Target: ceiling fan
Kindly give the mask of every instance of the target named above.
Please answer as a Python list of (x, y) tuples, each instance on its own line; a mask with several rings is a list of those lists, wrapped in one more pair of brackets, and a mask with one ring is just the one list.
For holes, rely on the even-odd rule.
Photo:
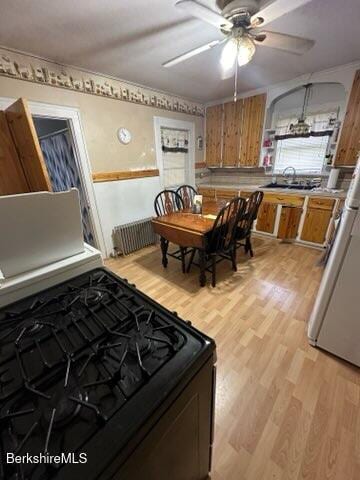
[[(250, 62), (256, 50), (256, 46), (264, 46), (285, 51), (297, 55), (302, 55), (314, 46), (315, 41), (295, 36), (262, 30), (263, 26), (296, 9), (310, 2), (312, 0), (275, 0), (260, 9), (260, 0), (215, 0), (222, 13), (217, 13), (196, 0), (180, 0), (174, 5), (186, 11), (191, 15), (204, 21), (220, 29), (225, 38), (219, 40), (215, 40), (191, 50), (164, 63), (163, 67), (171, 67), (205, 51), (224, 44), (220, 61), (224, 77), (233, 72), (237, 61), (238, 66), (242, 66)], [(237, 82), (237, 67), (235, 73), (235, 82)]]

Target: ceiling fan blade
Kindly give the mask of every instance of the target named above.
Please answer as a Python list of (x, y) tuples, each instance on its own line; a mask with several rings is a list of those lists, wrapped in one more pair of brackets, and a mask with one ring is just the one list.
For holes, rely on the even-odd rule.
[(220, 44), (224, 43), (227, 39), (223, 39), (219, 40), (215, 40), (211, 42), (191, 50), (184, 53), (179, 56), (175, 57), (168, 61), (162, 64), (163, 67), (171, 67), (190, 58), (199, 54), (203, 52), (211, 49)]
[(269, 4), (268, 4), (258, 12), (251, 18), (251, 22), (254, 28), (255, 27), (260, 25), (263, 26), (294, 10), (308, 3), (313, 0), (276, 0)]
[(208, 8), (195, 0), (179, 0), (175, 5), (180, 8), (186, 11), (191, 15), (204, 21), (218, 28), (226, 29), (230, 30), (233, 26), (233, 23), (226, 19), (221, 15)]
[(312, 48), (315, 43), (315, 41), (295, 36), (273, 32), (265, 31), (267, 32), (259, 32), (254, 38), (255, 43), (259, 45), (281, 50), (286, 51), (290, 53), (298, 55), (302, 55)]

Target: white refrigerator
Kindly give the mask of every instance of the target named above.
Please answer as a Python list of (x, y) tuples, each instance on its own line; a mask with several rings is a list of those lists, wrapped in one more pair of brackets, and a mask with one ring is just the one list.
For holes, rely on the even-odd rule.
[(333, 246), (321, 283), (317, 298), (309, 322), (308, 331), (309, 343), (332, 353), (360, 367), (360, 228), (360, 156), (359, 158), (345, 203), (344, 209)]
[(101, 254), (98, 250), (84, 243), (78, 191), (74, 189), (69, 191), (56, 193), (41, 192), (4, 196), (0, 196), (0, 308), (27, 296), (91, 270), (103, 266)]

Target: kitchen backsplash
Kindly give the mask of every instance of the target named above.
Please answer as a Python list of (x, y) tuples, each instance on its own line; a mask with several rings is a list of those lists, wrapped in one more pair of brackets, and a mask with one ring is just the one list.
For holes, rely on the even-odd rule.
[[(209, 170), (205, 168), (200, 170), (196, 170), (196, 184), (218, 184), (231, 185), (236, 184), (261, 185), (271, 182), (271, 175), (265, 173), (264, 168), (258, 167), (260, 168), (224, 169)], [(352, 173), (352, 169), (342, 169), (340, 172), (338, 182), (336, 188), (346, 190), (348, 189), (351, 181)], [(321, 186), (326, 187), (328, 179), (328, 175), (322, 177)], [(299, 176), (302, 181), (309, 179), (310, 181), (311, 177)]]

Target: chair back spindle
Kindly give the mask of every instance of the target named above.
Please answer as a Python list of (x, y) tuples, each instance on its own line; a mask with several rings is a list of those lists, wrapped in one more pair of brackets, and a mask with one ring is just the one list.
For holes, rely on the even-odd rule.
[(182, 199), (183, 203), (185, 209), (190, 209), (193, 205), (194, 197), (197, 193), (197, 191), (190, 185), (181, 185), (176, 191), (177, 195), (178, 193)]
[(181, 196), (172, 190), (164, 190), (159, 193), (156, 197), (154, 201), (154, 206), (155, 212), (157, 216), (161, 216), (173, 213), (184, 208), (183, 203)]
[(215, 252), (228, 251), (234, 244), (237, 225), (239, 221), (239, 218), (245, 214), (246, 208), (246, 200), (240, 197), (236, 197), (224, 207), (219, 212), (213, 226), (210, 237), (210, 249)]
[(236, 237), (238, 239), (242, 239), (249, 235), (250, 235), (253, 225), (254, 221), (256, 220), (261, 203), (264, 195), (262, 191), (257, 191), (252, 193), (248, 200), (246, 205), (246, 209), (244, 215), (239, 217)]

